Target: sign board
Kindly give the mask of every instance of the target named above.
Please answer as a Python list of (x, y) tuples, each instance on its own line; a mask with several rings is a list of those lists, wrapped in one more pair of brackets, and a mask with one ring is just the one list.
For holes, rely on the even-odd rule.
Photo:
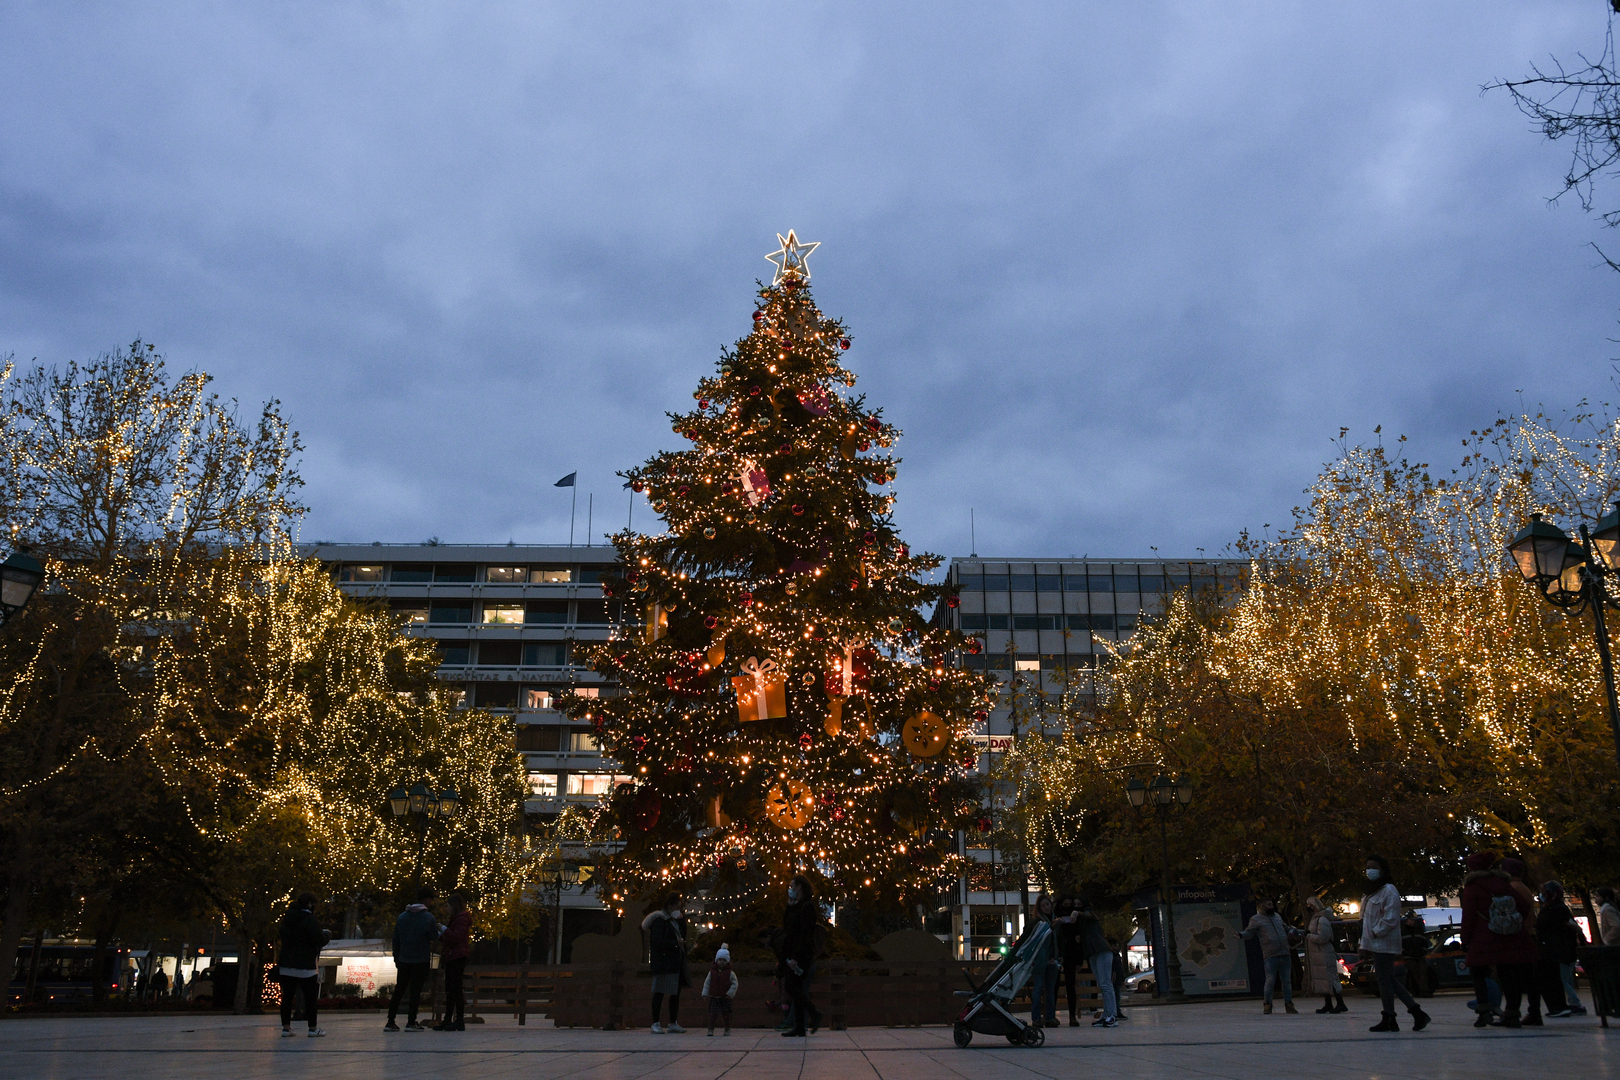
[[(1181, 980), (1185, 994), (1201, 996), (1250, 993), (1253, 975), (1250, 943), (1244, 941), (1240, 935), (1254, 908), (1247, 885), (1175, 886), (1174, 923), (1176, 953), (1180, 961)], [(1159, 986), (1164, 986), (1168, 976), (1162, 905), (1158, 903), (1157, 890), (1149, 890), (1137, 896), (1137, 906), (1149, 908), (1152, 933), (1154, 965)]]
[(967, 737), (971, 742), (975, 744), (980, 753), (1001, 753), (1010, 752), (1013, 748), (1014, 736), (1010, 734), (1000, 735), (973, 734)]

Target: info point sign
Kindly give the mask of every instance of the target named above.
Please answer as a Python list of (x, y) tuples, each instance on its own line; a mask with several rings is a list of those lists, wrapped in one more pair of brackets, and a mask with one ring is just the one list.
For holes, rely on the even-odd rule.
[[(1209, 886), (1174, 886), (1175, 938), (1184, 993), (1193, 996), (1246, 995), (1259, 988), (1264, 976), (1257, 945), (1243, 940), (1240, 934), (1256, 910), (1248, 885), (1232, 884)], [(1164, 909), (1157, 889), (1137, 893), (1135, 906), (1148, 912), (1157, 997), (1167, 989), (1168, 972), (1163, 919)]]

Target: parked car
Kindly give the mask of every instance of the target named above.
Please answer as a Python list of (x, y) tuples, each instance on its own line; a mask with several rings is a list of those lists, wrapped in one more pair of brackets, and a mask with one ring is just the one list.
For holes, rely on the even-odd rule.
[(1128, 975), (1123, 984), (1126, 993), (1139, 993), (1150, 994), (1154, 992), (1155, 986), (1155, 976), (1152, 969)]

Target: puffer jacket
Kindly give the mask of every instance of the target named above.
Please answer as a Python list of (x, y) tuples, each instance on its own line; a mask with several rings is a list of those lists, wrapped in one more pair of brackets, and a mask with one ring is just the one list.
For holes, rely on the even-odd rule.
[(317, 968), (319, 955), (322, 948), (330, 939), (330, 932), (321, 928), (312, 912), (306, 908), (297, 908), (288, 912), (280, 927), (280, 948), (279, 967), (295, 970), (308, 970)]
[[(1533, 963), (1539, 959), (1540, 951), (1535, 938), (1533, 905), (1528, 901), (1522, 889), (1515, 889), (1513, 880), (1505, 873), (1494, 869), (1472, 872), (1465, 876), (1461, 897), (1462, 920), (1460, 929), (1469, 967), (1511, 963)], [(1512, 898), (1521, 918), (1521, 928), (1516, 934), (1504, 935), (1491, 931), (1488, 926), (1491, 901), (1503, 896)]]
[(396, 963), (429, 963), (431, 959), (431, 942), (440, 937), (440, 928), (434, 915), (423, 904), (417, 903), (408, 906), (397, 919), (392, 944), (393, 955)]

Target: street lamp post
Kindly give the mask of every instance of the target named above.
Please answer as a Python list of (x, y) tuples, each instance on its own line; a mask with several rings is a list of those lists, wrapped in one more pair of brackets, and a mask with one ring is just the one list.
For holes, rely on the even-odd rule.
[(1169, 1001), (1181, 1001), (1185, 998), (1174, 925), (1174, 895), (1170, 877), (1168, 852), (1167, 823), (1171, 814), (1182, 810), (1192, 801), (1192, 792), (1184, 777), (1180, 782), (1164, 773), (1159, 773), (1151, 783), (1145, 783), (1133, 774), (1126, 783), (1127, 796), (1133, 808), (1140, 810), (1150, 802), (1158, 821), (1161, 838), (1161, 899), (1165, 932), (1166, 970), (1168, 984), (1162, 996)]
[(554, 889), (554, 910), (552, 964), (561, 964), (562, 929), (561, 920), (562, 894), (565, 887), (571, 887), (579, 881), (579, 869), (574, 865), (564, 862), (557, 866), (542, 869), (539, 876), (542, 884)]
[(424, 783), (419, 782), (410, 789), (396, 788), (387, 796), (391, 811), (396, 819), (414, 817), (417, 830), (417, 845), (412, 896), (420, 887), (424, 844), (428, 824), (436, 818), (446, 820), (454, 817), (459, 805), (459, 798), (454, 789), (448, 789), (436, 794)]
[(1620, 762), (1620, 713), (1604, 608), (1620, 609), (1620, 605), (1610, 594), (1604, 580), (1616, 575), (1615, 550), (1620, 541), (1620, 502), (1616, 502), (1614, 511), (1599, 520), (1596, 529), (1590, 531), (1584, 522), (1580, 527), (1581, 542), (1575, 543), (1558, 527), (1534, 513), (1525, 528), (1508, 543), (1508, 550), (1524, 578), (1551, 605), (1577, 613), (1588, 608), (1594, 616), (1596, 645), (1600, 658), (1612, 735), (1615, 743), (1617, 762)]
[(19, 549), (0, 565), (0, 625), (6, 623), (26, 606), (44, 578), (44, 567), (24, 549)]

